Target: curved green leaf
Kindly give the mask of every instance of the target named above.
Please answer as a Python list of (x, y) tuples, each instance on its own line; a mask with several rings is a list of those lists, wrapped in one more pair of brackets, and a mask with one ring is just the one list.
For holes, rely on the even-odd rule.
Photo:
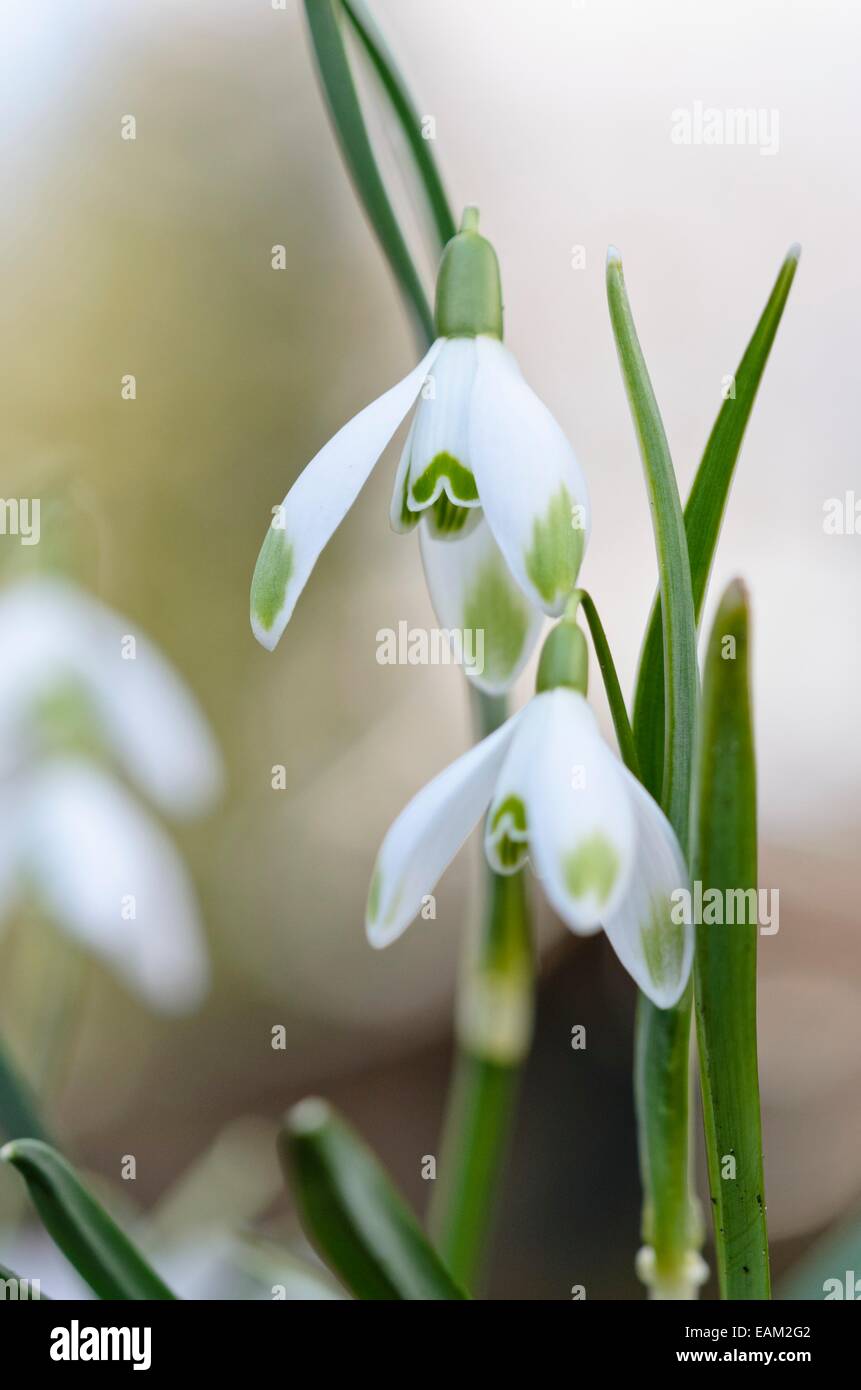
[(584, 590), (575, 590), (570, 602), (579, 602), (586, 616), (610, 709), (621, 757), (627, 768), (640, 780), (639, 762), (625, 703), (609, 643), (595, 603), (590, 594)]
[(169, 1300), (175, 1297), (114, 1221), (82, 1184), (70, 1164), (47, 1144), (36, 1140), (20, 1139), (6, 1144), (0, 1151), (0, 1159), (14, 1166), (25, 1180), (35, 1207), (47, 1231), (66, 1257), (101, 1300)]
[[(735, 397), (724, 400), (706, 446), (684, 512), (695, 615), (699, 619), (734, 471), (757, 392), (797, 269), (801, 248), (793, 245), (786, 256), (770, 296), (735, 374)], [(633, 722), (645, 786), (656, 796), (660, 794), (663, 765), (664, 733), (664, 685), (660, 595), (652, 608), (643, 644), (633, 706)]]
[(457, 228), (432, 151), (432, 143), (423, 137), (420, 117), (408, 88), (387, 45), (364, 0), (342, 0), (345, 11), (362, 43), (407, 140), (435, 228), (440, 251), (456, 233)]
[(23, 1137), (47, 1140), (48, 1135), (38, 1113), (36, 1103), (27, 1084), (18, 1072), (17, 1068), (0, 1042), (0, 1137), (8, 1139)]
[[(770, 1289), (757, 1057), (756, 1008), (757, 913), (741, 895), (757, 891), (756, 779), (750, 694), (748, 603), (743, 586), (737, 581), (728, 586), (715, 617), (707, 648), (693, 818), (693, 879), (702, 883), (702, 893), (717, 889), (733, 907), (733, 920), (744, 903), (743, 921), (725, 925), (697, 924), (695, 968), (697, 1025), (707, 1154), (721, 1295), (727, 1300), (769, 1299)], [(726, 1157), (733, 1159), (732, 1172), (723, 1171)]]
[(312, 1097), (289, 1111), (279, 1138), (279, 1152), (307, 1235), (329, 1267), (357, 1298), (365, 1300), (459, 1300), (465, 1298), (426, 1239), (416, 1219), (374, 1155), (350, 1127), (323, 1101)]
[(391, 267), (423, 341), (430, 342), (434, 336), (433, 316), (417, 272), (389, 199), (372, 150), (342, 36), (337, 0), (305, 0), (305, 9), (319, 72), (331, 117), (344, 159), (359, 197)]

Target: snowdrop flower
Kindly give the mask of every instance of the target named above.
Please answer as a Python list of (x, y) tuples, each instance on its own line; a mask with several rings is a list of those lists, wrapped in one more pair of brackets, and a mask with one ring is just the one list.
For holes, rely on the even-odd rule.
[(564, 621), (549, 636), (540, 662), (538, 693), (525, 708), (447, 768), (414, 797), (389, 830), (377, 858), (368, 901), (366, 928), (371, 945), (385, 947), (404, 932), (486, 809), (485, 852), (491, 867), (499, 874), (513, 874), (529, 857), (555, 910), (575, 934), (591, 934), (602, 926), (622, 964), (655, 1004), (666, 1009), (678, 1000), (687, 983), (693, 955), (693, 929), (672, 920), (672, 893), (689, 882), (684, 859), (671, 825), (652, 798), (604, 742), (586, 699), (586, 642), (577, 626)]
[(310, 462), (276, 510), (257, 562), (251, 591), (251, 621), (256, 638), (270, 650), (278, 643), (319, 554), (348, 511), (395, 431), (418, 400), (396, 477), (391, 512), (392, 527), (404, 532), (421, 523), (421, 551), (435, 611), (444, 629), (484, 631), (484, 672), (472, 677), (487, 691), (503, 691), (521, 670), (538, 636), (543, 614), (559, 615), (575, 583), (589, 531), (589, 503), (584, 475), (559, 425), (524, 381), (515, 359), (502, 343), (502, 301), (498, 264), (492, 245), (477, 231), (477, 210), (467, 209), (460, 232), (449, 242), (440, 264), (436, 302), (437, 339), (417, 368), (346, 424)]
[(195, 893), (184, 865), (170, 838), (100, 762), (113, 753), (128, 777), (165, 810), (181, 816), (204, 810), (216, 797), (222, 781), (221, 759), (202, 712), (176, 673), (134, 626), (67, 582), (37, 578), (19, 583), (0, 595), (0, 827), (0, 925), (22, 899), (29, 902), (95, 954), (153, 1007), (173, 1011), (190, 1008), (201, 999), (208, 981), (208, 961)]

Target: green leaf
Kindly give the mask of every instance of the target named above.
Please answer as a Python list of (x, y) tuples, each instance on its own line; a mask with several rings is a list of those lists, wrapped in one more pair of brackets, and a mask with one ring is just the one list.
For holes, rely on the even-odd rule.
[[(737, 581), (728, 586), (715, 617), (707, 648), (693, 818), (693, 879), (701, 883), (703, 895), (716, 888), (733, 907), (733, 924), (697, 925), (695, 967), (697, 1025), (707, 1153), (719, 1278), (723, 1299), (769, 1299), (770, 1288), (757, 1056), (756, 1009), (757, 911), (739, 894), (757, 893), (756, 778), (750, 694), (748, 602), (743, 586)], [(728, 1175), (721, 1170), (726, 1156), (734, 1160), (734, 1171)]]
[(17, 1068), (0, 1043), (0, 1137), (11, 1139), (23, 1137), (47, 1140), (48, 1136), (37, 1111), (36, 1103), (27, 1084), (18, 1072)]
[(370, 60), (406, 138), (433, 222), (440, 251), (455, 234), (457, 228), (433, 154), (433, 143), (423, 137), (421, 117), (394, 59), (364, 0), (343, 0), (344, 8)]
[[(690, 789), (699, 694), (695, 622), (690, 569), (681, 504), (664, 428), (635, 328), (618, 253), (611, 248), (607, 264), (608, 302), (620, 363), (643, 462), (655, 538), (662, 605), (663, 676), (666, 695), (663, 775), (660, 800), (685, 852), (688, 846)], [(660, 1011), (643, 995), (638, 1002), (635, 1073), (641, 1168), (645, 1192), (644, 1237), (654, 1252), (653, 1291), (683, 1284), (689, 1253), (697, 1247), (696, 1216), (690, 1194), (688, 1170), (689, 1122), (689, 1052), (691, 991), (689, 987), (675, 1008)]]
[(621, 758), (630, 772), (641, 780), (637, 753), (625, 703), (610, 647), (597, 608), (590, 594), (584, 590), (576, 590), (572, 595), (571, 603), (579, 602), (586, 616), (612, 716)]
[(413, 1213), (393, 1185), (376, 1158), (355, 1133), (324, 1101), (312, 1097), (291, 1109), (279, 1137), (279, 1151), (307, 1235), (330, 1268), (357, 1298), (368, 1300), (456, 1300), (465, 1298), (424, 1236)]
[[(735, 374), (735, 398), (725, 400), (717, 417), (700, 464), (685, 509), (684, 516), (696, 620), (700, 618), (715, 550), (738, 455), (756, 396), (797, 268), (801, 248), (794, 246), (788, 252), (773, 289)], [(660, 595), (651, 611), (641, 656), (634, 701), (633, 721), (644, 784), (656, 797), (660, 794), (663, 763), (664, 735), (664, 687)]]
[(305, 9), (320, 76), (334, 128), (355, 188), (392, 270), (423, 341), (432, 342), (434, 335), (433, 316), (417, 272), (389, 199), (373, 153), (352, 75), (341, 29), (341, 8), (336, 0), (305, 0)]
[(73, 1169), (64, 1158), (48, 1145), (38, 1140), (20, 1139), (6, 1144), (0, 1151), (0, 1158), (18, 1169), (27, 1184), (30, 1195), (47, 1231), (66, 1257), (100, 1298), (107, 1300), (169, 1300), (175, 1297), (108, 1214), (84, 1187)]
[[(666, 693), (664, 758), (660, 800), (684, 850), (689, 836), (689, 804), (698, 697), (696, 634), (691, 574), (684, 523), (677, 485), (664, 428), (635, 328), (625, 286), (621, 258), (612, 248), (607, 262), (607, 291), (611, 318), (622, 371), (644, 465), (657, 553), (661, 614), (664, 689)], [(637, 750), (642, 765), (644, 749), (638, 737)]]

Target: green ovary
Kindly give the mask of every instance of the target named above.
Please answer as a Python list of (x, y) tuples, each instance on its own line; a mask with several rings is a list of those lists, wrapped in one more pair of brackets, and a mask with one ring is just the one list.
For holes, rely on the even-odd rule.
[(574, 589), (584, 550), (585, 530), (576, 521), (574, 503), (564, 484), (552, 499), (545, 517), (534, 520), (532, 545), (524, 560), (528, 576), (543, 599), (550, 604), (565, 597)]
[(677, 983), (684, 949), (684, 924), (673, 922), (670, 901), (656, 897), (652, 902), (648, 921), (641, 929), (641, 940), (647, 968), (652, 979), (658, 987)]
[(619, 855), (609, 840), (599, 832), (595, 832), (575, 849), (565, 856), (562, 864), (565, 886), (573, 898), (580, 899), (592, 893), (600, 906), (607, 902), (616, 880), (620, 865)]
[(484, 675), (492, 679), (505, 679), (514, 669), (521, 655), (529, 624), (529, 611), (527, 602), (510, 581), (503, 560), (493, 555), (478, 570), (465, 596), (462, 621), (464, 629), (474, 633), (483, 632), (484, 654)]
[(268, 532), (257, 561), (252, 582), (251, 597), (252, 617), (256, 618), (262, 628), (267, 631), (271, 629), (284, 605), (287, 587), (294, 567), (293, 548), (288, 542), (284, 531), (273, 526)]

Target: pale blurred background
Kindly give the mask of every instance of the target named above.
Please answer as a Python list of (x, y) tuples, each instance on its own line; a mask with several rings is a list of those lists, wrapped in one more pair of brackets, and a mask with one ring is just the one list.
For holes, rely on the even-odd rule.
[[(5, 1), (0, 22), (3, 180), (0, 402), (4, 496), (41, 496), (43, 541), (29, 550), (0, 537), (4, 576), (57, 564), (159, 642), (207, 710), (227, 761), (228, 789), (217, 812), (177, 833), (200, 894), (216, 975), (204, 1009), (180, 1022), (151, 1015), (104, 972), (92, 981), (54, 1114), (67, 1148), (97, 1173), (116, 1178), (121, 1154), (138, 1156), (137, 1202), (149, 1207), (234, 1119), (271, 1119), (308, 1089), (330, 1094), (370, 1138), (419, 1205), (421, 1155), (435, 1151), (447, 1075), (453, 976), (476, 861), (462, 854), (438, 892), (438, 914), (381, 955), (367, 947), (361, 921), (373, 854), (391, 819), (420, 784), (468, 744), (468, 709), (459, 671), (377, 665), (377, 629), (433, 623), (414, 538), (395, 537), (386, 520), (396, 452), (391, 449), (320, 564), (275, 655), (254, 644), (247, 617), (250, 574), (273, 506), (314, 451), (346, 418), (410, 369), (416, 350), (397, 293), (353, 195), (320, 99), (298, 0), (276, 11), (267, 0)], [(855, 880), (859, 826), (861, 535), (825, 535), (822, 504), (859, 486), (858, 231), (859, 13), (853, 4), (585, 0), (377, 0), (374, 9), (437, 136), (435, 147), (453, 205), (476, 202), (502, 262), (508, 344), (571, 438), (589, 475), (595, 522), (582, 580), (597, 598), (628, 693), (656, 574), (648, 508), (606, 310), (602, 266), (609, 241), (621, 247), (633, 306), (685, 496), (722, 396), (790, 242), (805, 251), (745, 442), (710, 593), (741, 573), (752, 588), (761, 812), (761, 884), (780, 891), (780, 933), (761, 939), (761, 1048), (769, 1217), (779, 1269), (861, 1198), (861, 948)], [(499, 1297), (564, 1298), (576, 1282), (592, 1297), (636, 1297), (637, 1188), (630, 1080), (632, 988), (602, 938), (576, 943), (538, 907), (547, 946), (535, 1054), (529, 1071), (488, 1287)], [(672, 111), (695, 103), (779, 111), (779, 151), (672, 144)], [(22, 1038), (41, 991), (26, 957), (0, 983), (10, 1031)], [(262, 1230), (290, 1229), (265, 1126)], [(588, 1025), (587, 1053), (570, 1051), (573, 1024)], [(120, 400), (124, 374), (137, 377), (137, 400)], [(287, 270), (271, 269), (273, 245), (287, 246)], [(287, 1027), (287, 1051), (270, 1048), (274, 1025)], [(273, 765), (286, 766), (286, 791), (271, 790)], [(12, 1202), (13, 1179), (0, 1172), (0, 1201)], [(126, 114), (136, 117), (136, 141), (120, 138)]]

